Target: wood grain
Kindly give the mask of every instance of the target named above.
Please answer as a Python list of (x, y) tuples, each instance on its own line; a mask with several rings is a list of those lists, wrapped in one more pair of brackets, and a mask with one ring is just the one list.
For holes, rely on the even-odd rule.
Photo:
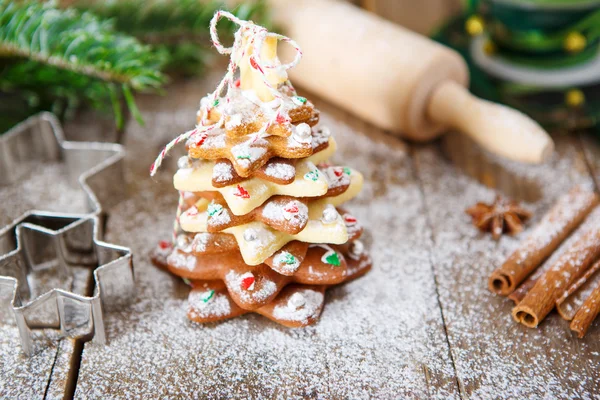
[(495, 158), (484, 153), (463, 137), (453, 136), (445, 140), (459, 140), (444, 147), (452, 151), (449, 155), (459, 166), (450, 165), (435, 144), (415, 150), (415, 161), (425, 196), (427, 211), (434, 234), (433, 257), (444, 318), (463, 398), (555, 398), (592, 397), (600, 395), (599, 388), (593, 377), (600, 373), (600, 329), (592, 329), (582, 341), (569, 331), (568, 324), (553, 313), (536, 329), (526, 328), (514, 322), (511, 316), (512, 302), (489, 292), (486, 283), (489, 275), (517, 246), (528, 233), (527, 229), (517, 237), (504, 237), (498, 242), (483, 234), (470, 224), (464, 208), (481, 201), (491, 201), (497, 192), (489, 188), (502, 181), (504, 187), (511, 188), (518, 199), (534, 199), (525, 205), (535, 211), (532, 227), (559, 195), (565, 193), (573, 184), (589, 182), (590, 178), (575, 139), (571, 137), (557, 137), (557, 154), (547, 166), (525, 167)]
[[(210, 89), (220, 74), (212, 74), (205, 82), (189, 81), (174, 84), (167, 97), (140, 97), (140, 104), (146, 120), (146, 128), (129, 121), (126, 136), (129, 198), (114, 209), (107, 225), (107, 239), (134, 249), (138, 291), (133, 306), (107, 315), (109, 346), (75, 344), (45, 331), (48, 346), (29, 360), (20, 354), (15, 327), (0, 326), (0, 397), (59, 398), (75, 390), (75, 398), (237, 397), (276, 398), (393, 398), (592, 398), (600, 396), (596, 380), (600, 370), (600, 326), (596, 320), (583, 340), (576, 339), (566, 322), (553, 313), (535, 330), (522, 327), (511, 320), (512, 301), (490, 294), (486, 286), (488, 274), (515, 249), (528, 230), (516, 238), (504, 237), (497, 243), (472, 227), (464, 209), (476, 202), (493, 200), (496, 190), (520, 201), (536, 212), (530, 228), (552, 204), (556, 198), (577, 183), (590, 181), (589, 168), (600, 178), (600, 146), (592, 138), (584, 138), (584, 147), (571, 137), (557, 137), (558, 155), (545, 167), (523, 167), (491, 157), (460, 136), (450, 135), (440, 145), (410, 146), (322, 102), (316, 102), (341, 147), (334, 161), (347, 163), (364, 173), (367, 182), (363, 194), (347, 206), (365, 225), (365, 243), (374, 256), (374, 269), (367, 276), (327, 292), (325, 311), (317, 326), (301, 330), (284, 329), (258, 316), (246, 316), (218, 324), (194, 325), (185, 319), (188, 286), (150, 265), (148, 254), (158, 240), (168, 236), (177, 200), (171, 181), (178, 155), (168, 158), (163, 171), (154, 179), (148, 178), (147, 167), (165, 142), (190, 127), (201, 95)], [(20, 186), (0, 189), (0, 220), (3, 224), (31, 207), (61, 210), (73, 205), (84, 207), (73, 191), (60, 183), (61, 169), (45, 165)]]
[(87, 343), (83, 352), (76, 397), (85, 398), (184, 396), (210, 398), (248, 397), (253, 398), (293, 397), (324, 398), (389, 397), (422, 398), (431, 397), (456, 398), (458, 394), (436, 294), (429, 256), (430, 243), (421, 194), (406, 147), (400, 142), (324, 104), (318, 103), (322, 121), (330, 127), (339, 144), (335, 162), (343, 161), (364, 173), (366, 183), (362, 195), (346, 207), (363, 222), (366, 233), (364, 242), (373, 255), (375, 268), (365, 277), (328, 291), (324, 313), (316, 327), (292, 330), (280, 327), (259, 316), (250, 315), (215, 324), (194, 325), (184, 319), (188, 288), (183, 283), (152, 266), (147, 255), (159, 239), (168, 236), (176, 204), (176, 194), (171, 185), (173, 169), (164, 168), (154, 182), (147, 175), (147, 167), (163, 143), (192, 124), (200, 94), (208, 88), (187, 83), (170, 89), (168, 99), (142, 99), (140, 107), (145, 113), (147, 128), (129, 125), (126, 139), (130, 177), (130, 198), (116, 208), (107, 227), (108, 239), (132, 247), (136, 255), (137, 297), (132, 308), (110, 316), (113, 339), (106, 348)]
[[(34, 331), (34, 355), (28, 358), (21, 350), (18, 330), (15, 324), (0, 324), (0, 394), (0, 398), (18, 398), (37, 399), (46, 397), (61, 398), (69, 389), (70, 381), (68, 371), (72, 356), (76, 356), (74, 349), (75, 342), (67, 338), (62, 338), (58, 332), (50, 329)], [(86, 212), (85, 196), (78, 188), (69, 183), (68, 172), (63, 164), (57, 163), (34, 165), (32, 171), (21, 182), (5, 187), (0, 187), (0, 227), (9, 223), (26, 211), (33, 209), (74, 213)], [(72, 288), (78, 293), (84, 293), (89, 272), (84, 269), (75, 277)], [(38, 287), (32, 298), (55, 286), (44, 285), (44, 281), (40, 280), (36, 285)]]

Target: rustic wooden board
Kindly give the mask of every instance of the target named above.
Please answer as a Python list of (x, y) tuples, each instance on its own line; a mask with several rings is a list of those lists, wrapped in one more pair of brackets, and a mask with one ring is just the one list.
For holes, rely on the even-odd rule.
[(553, 313), (538, 329), (529, 329), (513, 321), (511, 316), (512, 302), (505, 298), (496, 296), (487, 290), (487, 279), (491, 271), (505, 259), (527, 232), (515, 238), (505, 237), (498, 242), (493, 241), (489, 235), (478, 233), (463, 210), (478, 201), (492, 201), (496, 192), (482, 184), (512, 188), (511, 197), (530, 200), (524, 204), (535, 212), (533, 225), (560, 194), (565, 192), (575, 183), (590, 181), (587, 169), (574, 137), (556, 137), (558, 153), (549, 165), (529, 167), (518, 166), (481, 153), (469, 141), (457, 136), (447, 138), (446, 147), (457, 166), (451, 165), (435, 145), (426, 146), (415, 151), (415, 161), (426, 200), (426, 208), (434, 234), (433, 258), (443, 313), (463, 398), (592, 398), (600, 396), (600, 388), (597, 379), (600, 373), (600, 326), (594, 326), (582, 341), (568, 330), (568, 324)]
[(598, 146), (598, 134), (581, 134), (579, 137), (580, 143), (588, 166), (589, 166), (591, 174), (594, 179), (595, 184), (596, 188), (600, 188), (600, 146)]
[[(35, 354), (31, 357), (25, 356), (21, 350), (18, 329), (14, 324), (0, 324), (0, 394), (0, 398), (17, 398), (38, 399), (46, 397), (51, 398), (61, 398), (69, 388), (68, 372), (70, 360), (73, 353), (74, 341), (61, 338), (57, 331), (45, 330), (35, 332)], [(65, 179), (67, 172), (64, 165), (59, 163), (36, 165), (30, 174), (24, 176), (21, 182), (0, 188), (0, 226), (8, 224), (26, 211), (33, 209), (64, 212), (85, 212), (85, 197), (81, 191)], [(80, 277), (85, 279), (85, 271)]]
[(141, 109), (145, 111), (146, 127), (128, 126), (127, 139), (130, 198), (114, 209), (107, 228), (107, 239), (130, 246), (134, 250), (138, 291), (132, 307), (108, 316), (110, 343), (107, 347), (86, 343), (83, 353), (76, 394), (77, 398), (143, 397), (174, 397), (179, 396), (224, 398), (232, 396), (262, 398), (316, 397), (333, 398), (361, 397), (456, 398), (458, 393), (437, 299), (430, 259), (431, 236), (424, 213), (422, 196), (412, 168), (412, 163), (403, 144), (321, 103), (322, 118), (338, 140), (340, 150), (336, 158), (362, 171), (366, 179), (363, 194), (347, 206), (366, 226), (365, 241), (373, 256), (375, 268), (365, 277), (328, 291), (321, 321), (314, 327), (293, 330), (281, 327), (257, 315), (250, 315), (217, 324), (193, 325), (185, 319), (185, 309), (188, 289), (184, 283), (150, 265), (148, 254), (158, 240), (169, 235), (176, 204), (176, 194), (170, 183), (174, 168), (165, 168), (154, 181), (148, 177), (147, 169), (163, 143), (192, 125), (200, 96), (209, 90), (193, 82), (170, 89), (168, 98), (142, 100)]

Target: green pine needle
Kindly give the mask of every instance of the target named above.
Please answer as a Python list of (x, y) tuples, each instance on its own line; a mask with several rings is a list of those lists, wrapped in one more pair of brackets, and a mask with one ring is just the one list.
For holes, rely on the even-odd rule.
[[(143, 42), (151, 45), (165, 53), (168, 59), (167, 70), (174, 72), (180, 72), (198, 75), (214, 53), (209, 51), (211, 45), (209, 27), (210, 21), (216, 11), (227, 8), (223, 1), (211, 0), (111, 0), (105, 1), (87, 0), (70, 1), (71, 5), (81, 10), (88, 10), (101, 17), (113, 20), (117, 30), (133, 35)], [(267, 8), (264, 0), (252, 0), (241, 3), (231, 11), (241, 19), (250, 20), (268, 27)], [(222, 20), (219, 24), (219, 33), (225, 42), (232, 38), (237, 26), (228, 20)]]
[[(160, 71), (166, 60), (160, 53), (154, 51), (134, 38), (116, 31), (111, 20), (102, 20), (88, 12), (81, 13), (72, 9), (63, 10), (56, 7), (54, 2), (42, 3), (34, 1), (23, 1), (15, 2), (0, 0), (0, 92), (22, 98), (26, 92), (34, 95), (27, 101), (33, 108), (48, 109), (64, 115), (84, 102), (99, 108), (105, 108), (110, 101), (115, 102), (115, 94), (111, 92), (111, 84), (123, 85), (123, 95), (132, 115), (139, 116), (129, 88), (138, 91), (157, 89), (165, 82), (165, 77)], [(115, 113), (118, 125), (122, 125), (122, 117)]]

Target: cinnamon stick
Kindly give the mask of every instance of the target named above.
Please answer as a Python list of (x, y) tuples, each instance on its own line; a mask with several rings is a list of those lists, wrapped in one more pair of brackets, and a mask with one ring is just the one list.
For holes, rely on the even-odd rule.
[[(600, 224), (592, 223), (590, 228), (575, 244), (562, 254), (554, 264), (540, 278), (519, 304), (513, 310), (513, 319), (529, 327), (536, 327), (554, 307), (557, 301), (566, 289), (584, 274), (586, 270), (600, 255)], [(593, 223), (599, 220), (595, 217)]]
[(590, 190), (581, 186), (577, 186), (568, 193), (560, 198), (557, 202), (534, 229), (532, 233), (507, 260), (503, 265), (492, 273), (489, 279), (489, 289), (493, 292), (506, 296), (513, 292), (517, 287), (523, 281), (552, 254), (552, 253), (586, 217), (598, 203), (598, 196)]
[(573, 284), (557, 301), (556, 307), (558, 312), (562, 318), (569, 321), (572, 320), (577, 312), (582, 306), (585, 301), (591, 294), (597, 285), (600, 285), (600, 271), (600, 260), (587, 270), (583, 277)]
[(585, 301), (573, 319), (570, 325), (570, 329), (578, 333), (578, 337), (581, 338), (585, 335), (594, 320), (600, 312), (600, 283), (598, 283), (591, 294)]
[(516, 305), (521, 302), (526, 295), (534, 286), (537, 281), (552, 265), (549, 260), (540, 267), (535, 270), (532, 274), (528, 276), (526, 280), (517, 287), (508, 297), (509, 299), (513, 301)]

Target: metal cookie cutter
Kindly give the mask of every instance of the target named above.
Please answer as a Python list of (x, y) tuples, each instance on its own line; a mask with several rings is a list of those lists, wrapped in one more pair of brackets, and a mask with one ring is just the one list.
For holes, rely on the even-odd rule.
[[(107, 343), (102, 311), (122, 306), (134, 298), (135, 290), (131, 249), (100, 241), (105, 215), (103, 211), (120, 201), (126, 192), (123, 171), (124, 148), (120, 145), (109, 143), (77, 142), (65, 141), (59, 121), (51, 113), (42, 113), (26, 120), (0, 137), (0, 186), (11, 183), (30, 170), (33, 161), (60, 161), (66, 163), (70, 177), (77, 180), (87, 200), (88, 214), (68, 214), (39, 211), (29, 211), (0, 231), (0, 323), (14, 320), (18, 327), (23, 351), (30, 356), (33, 351), (33, 330), (47, 328), (60, 329), (62, 333), (72, 337), (88, 337), (92, 334), (94, 342)], [(95, 284), (93, 296), (85, 296), (71, 292), (78, 281), (74, 277), (93, 269)], [(37, 284), (41, 281), (55, 288), (44, 293), (37, 293)]]

